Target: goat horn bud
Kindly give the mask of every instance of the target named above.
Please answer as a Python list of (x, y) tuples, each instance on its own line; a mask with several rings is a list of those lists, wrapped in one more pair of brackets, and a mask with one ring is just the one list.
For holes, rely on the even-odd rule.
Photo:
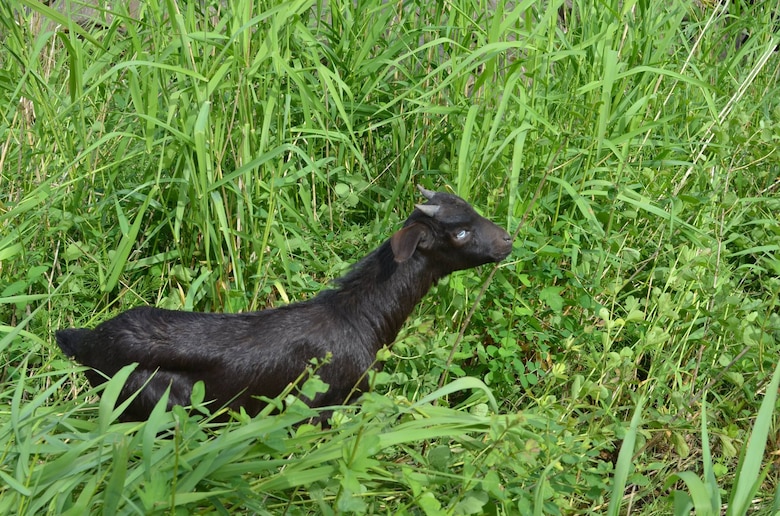
[(415, 207), (426, 215), (433, 218), (437, 213), (441, 207), (438, 205), (428, 205), (416, 204)]
[(430, 200), (432, 199), (436, 192), (429, 190), (425, 189), (423, 186), (418, 184), (417, 186), (422, 195), (427, 199)]

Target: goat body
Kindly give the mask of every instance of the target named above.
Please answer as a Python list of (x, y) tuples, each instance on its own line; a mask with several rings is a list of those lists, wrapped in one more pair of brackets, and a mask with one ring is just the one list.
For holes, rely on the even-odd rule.
[(188, 405), (193, 385), (201, 379), (205, 384), (207, 400), (213, 400), (213, 407), (243, 408), (253, 416), (266, 404), (257, 397), (275, 397), (300, 376), (312, 358), (323, 359), (329, 352), (333, 358), (317, 372), (330, 389), (307, 401), (314, 408), (348, 402), (350, 393), (367, 389), (366, 372), (375, 362), (377, 351), (394, 341), (404, 321), (433, 284), (449, 273), (504, 259), (511, 252), (511, 236), (503, 229), (476, 213), (470, 205), (455, 195), (419, 189), (429, 202), (417, 205), (402, 229), (359, 262), (330, 290), (325, 290), (307, 301), (256, 312), (234, 314), (185, 312), (146, 307), (130, 309), (92, 329), (76, 328), (56, 331), (56, 341), (64, 353), (92, 369), (85, 372), (92, 386), (101, 384), (127, 364), (138, 363), (120, 394), (120, 401), (141, 390), (122, 416), (126, 420), (144, 420), (170, 385), (169, 405)]

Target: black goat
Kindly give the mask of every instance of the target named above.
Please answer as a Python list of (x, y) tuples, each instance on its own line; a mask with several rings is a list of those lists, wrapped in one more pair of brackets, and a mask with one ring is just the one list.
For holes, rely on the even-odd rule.
[(189, 404), (192, 386), (201, 379), (205, 384), (207, 400), (213, 400), (213, 407), (243, 408), (253, 416), (265, 405), (257, 396), (275, 397), (304, 371), (311, 359), (332, 355), (331, 361), (317, 372), (330, 389), (306, 402), (315, 407), (346, 403), (351, 392), (368, 388), (365, 372), (374, 364), (377, 351), (393, 342), (407, 317), (433, 284), (449, 273), (504, 259), (511, 251), (512, 241), (508, 232), (476, 213), (468, 203), (454, 195), (419, 189), (429, 202), (417, 206), (400, 230), (353, 267), (334, 290), (324, 290), (310, 300), (259, 312), (234, 314), (182, 312), (146, 307), (133, 308), (97, 326), (94, 330), (79, 328), (56, 331), (56, 341), (65, 354), (92, 368), (85, 373), (92, 386), (99, 385), (125, 365), (138, 362), (120, 394), (120, 401), (144, 387), (122, 416), (126, 420), (144, 420), (170, 385), (169, 406)]

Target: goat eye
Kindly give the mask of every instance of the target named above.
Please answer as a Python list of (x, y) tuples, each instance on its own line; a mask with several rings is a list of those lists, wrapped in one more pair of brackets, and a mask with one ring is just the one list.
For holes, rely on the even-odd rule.
[(469, 233), (466, 229), (461, 229), (455, 233), (454, 238), (457, 240), (462, 240), (466, 238)]

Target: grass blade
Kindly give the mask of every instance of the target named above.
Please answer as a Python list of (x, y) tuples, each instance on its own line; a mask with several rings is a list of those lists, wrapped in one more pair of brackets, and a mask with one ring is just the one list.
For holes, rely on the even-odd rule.
[(726, 516), (737, 516), (746, 514), (753, 498), (766, 472), (762, 473), (763, 459), (769, 433), (772, 426), (775, 413), (778, 388), (780, 384), (780, 361), (776, 367), (770, 382), (766, 387), (766, 393), (762, 402), (747, 443), (740, 458), (735, 477), (736, 481), (730, 496)]
[[(701, 416), (702, 452), (703, 472), (704, 483), (709, 494), (709, 504), (710, 510), (717, 514), (720, 510), (721, 502), (720, 491), (714, 471), (708, 432), (707, 425), (706, 391), (703, 396), (704, 402), (702, 403)], [(694, 497), (694, 503), (696, 503), (696, 497)]]
[(616, 464), (610, 500), (607, 513), (610, 516), (618, 516), (620, 513), (620, 507), (629, 474), (633, 469), (633, 457), (636, 438), (640, 422), (642, 418), (642, 410), (647, 399), (645, 395), (641, 395), (635, 408), (629, 428), (623, 440)]
[[(98, 422), (101, 432), (105, 432), (110, 424), (120, 415), (123, 407), (116, 407), (119, 396), (128, 378), (137, 367), (137, 362), (123, 367), (109, 380), (104, 385), (105, 387), (100, 397), (98, 413)], [(123, 403), (127, 404), (129, 400)]]
[(115, 288), (126, 265), (129, 257), (137, 240), (146, 211), (153, 197), (158, 190), (158, 186), (154, 185), (147, 195), (132, 224), (128, 232), (123, 234), (118, 246), (115, 254), (108, 268), (108, 274), (102, 289), (105, 292), (111, 292)]

